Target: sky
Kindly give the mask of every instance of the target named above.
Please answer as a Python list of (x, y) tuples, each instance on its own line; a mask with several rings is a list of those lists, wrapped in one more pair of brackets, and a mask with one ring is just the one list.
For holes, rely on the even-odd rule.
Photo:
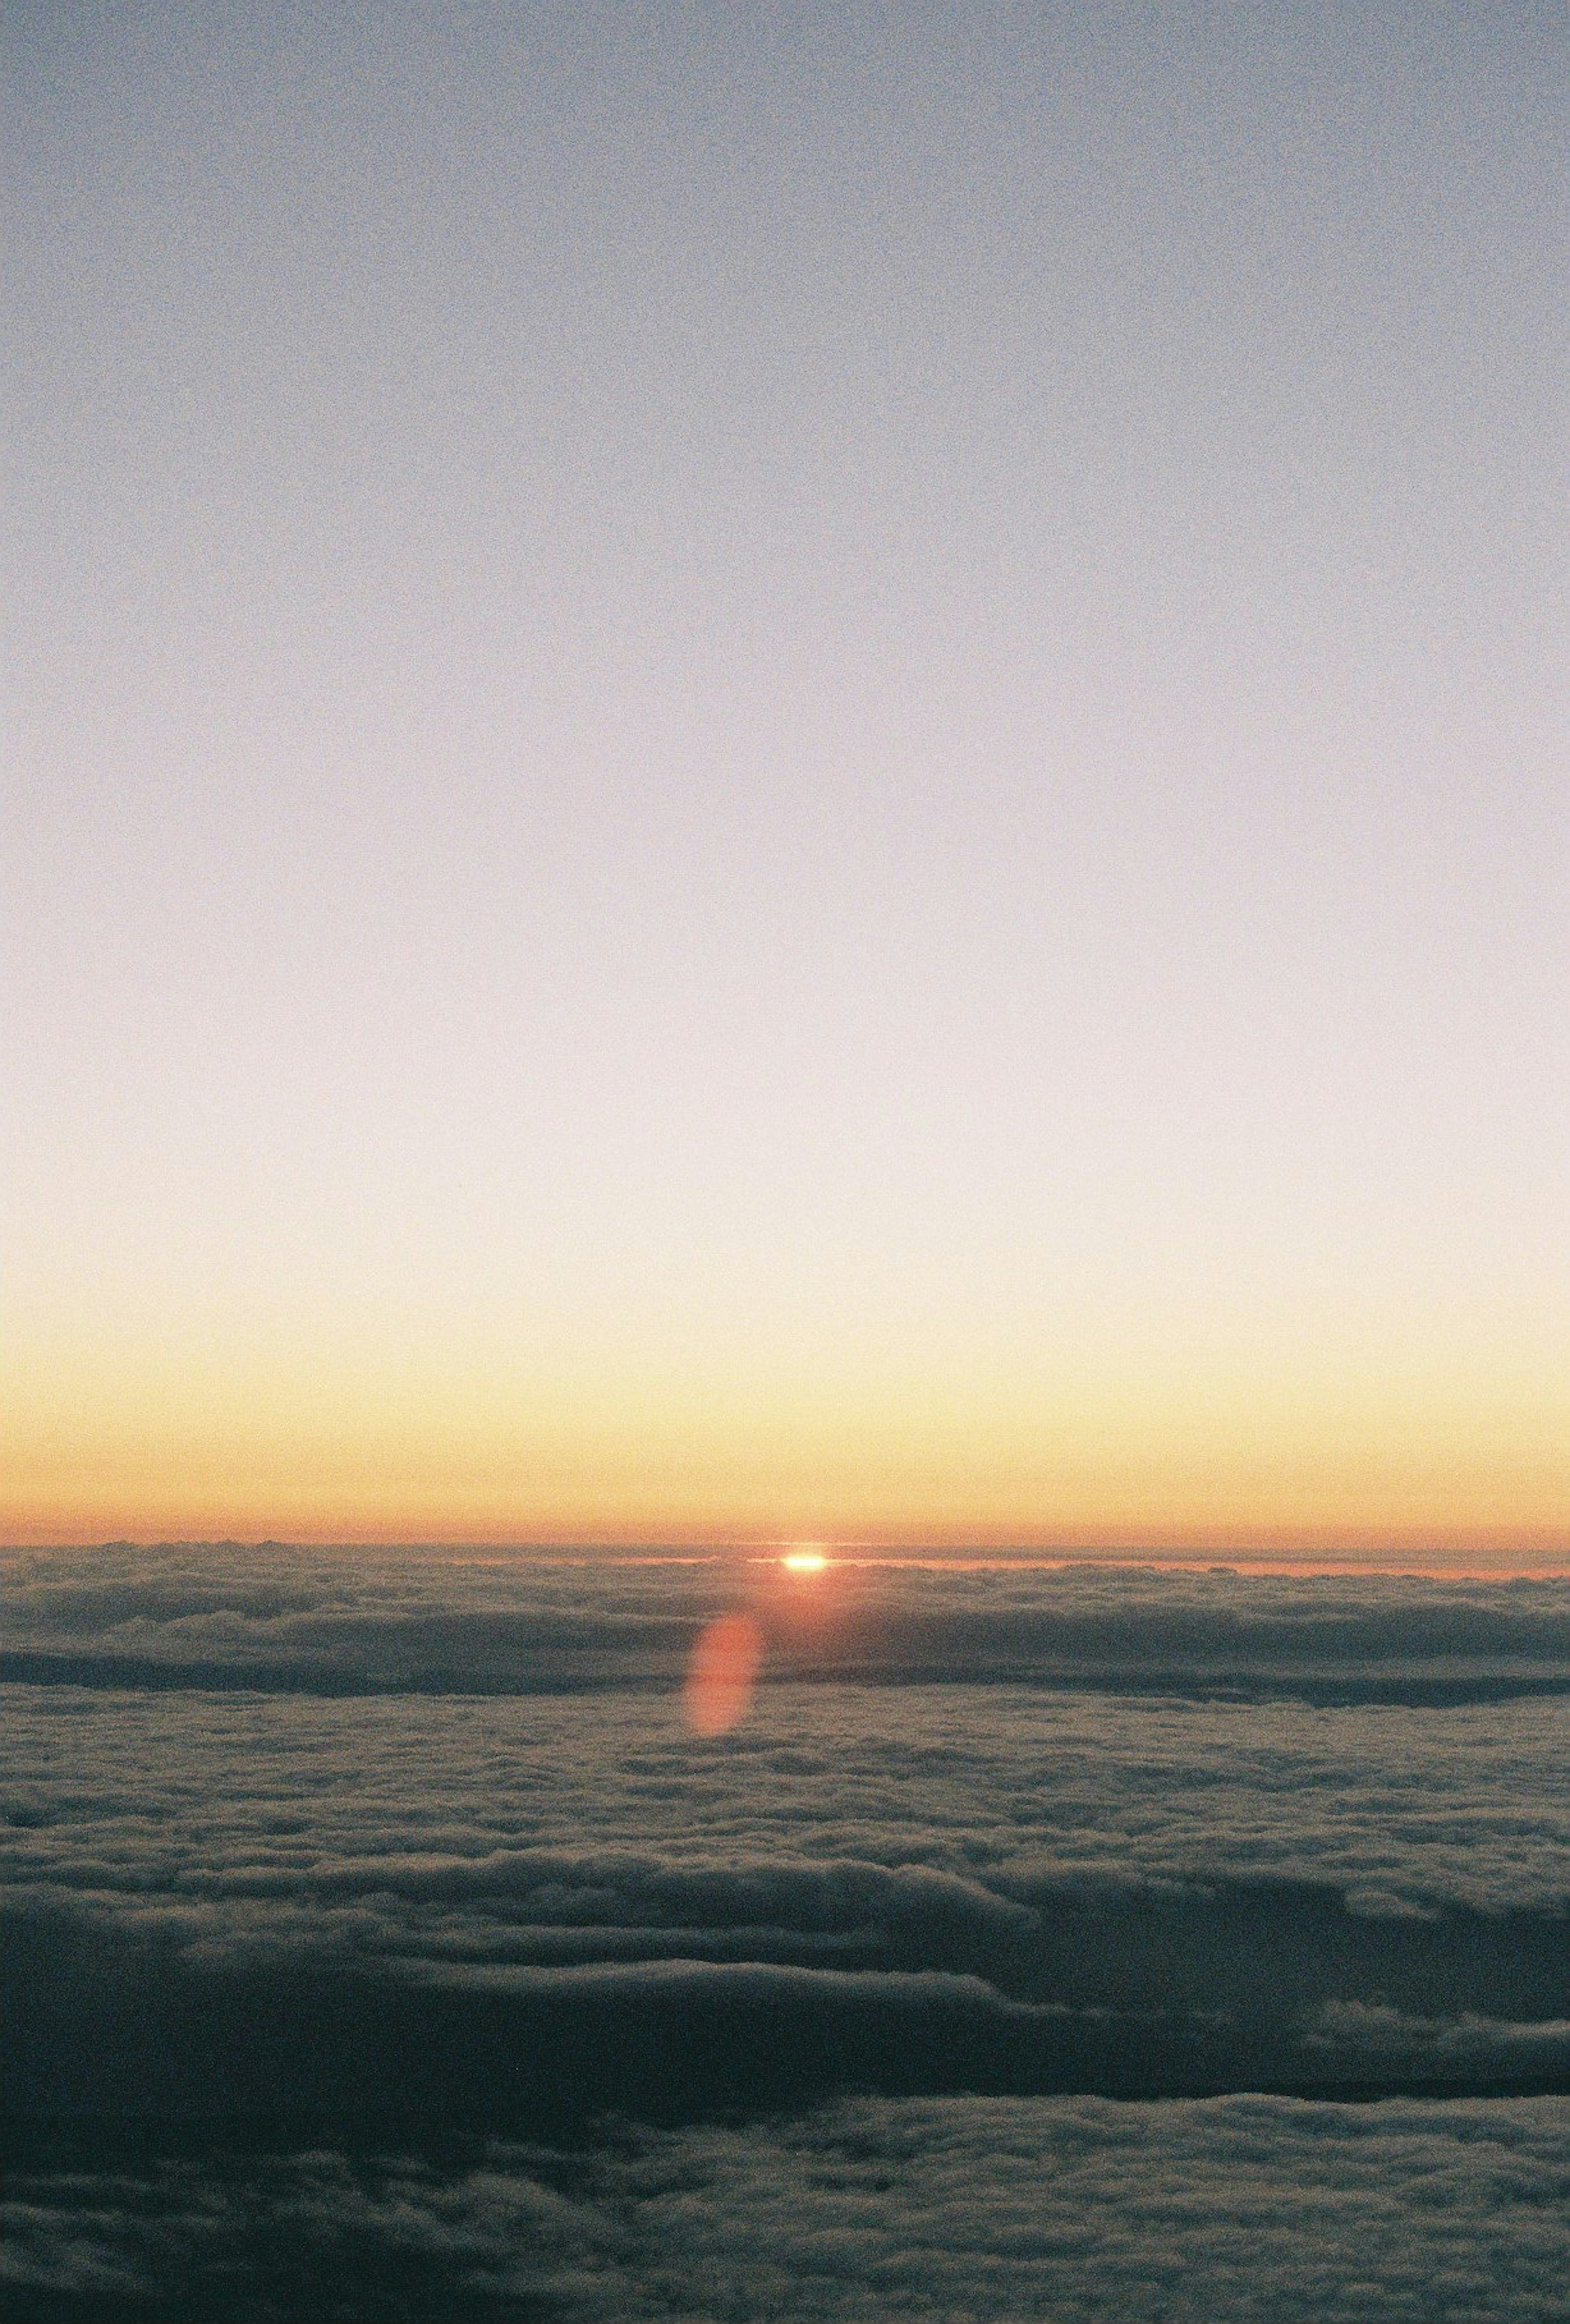
[(989, 1542), (1438, 1551), (1527, 1560), (1570, 1545), (1565, 325), (1566, 21), (1557, 5), (1214, 5), (179, 7), (14, 6), (6, 41), (7, 497), (15, 555), (5, 653), (5, 1537)]

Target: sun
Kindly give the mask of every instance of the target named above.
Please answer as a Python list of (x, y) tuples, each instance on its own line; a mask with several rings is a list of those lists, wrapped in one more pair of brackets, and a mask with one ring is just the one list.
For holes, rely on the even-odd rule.
[(782, 1565), (790, 1572), (804, 1574), (822, 1572), (829, 1562), (822, 1551), (810, 1547), (801, 1547), (787, 1553), (781, 1559)]

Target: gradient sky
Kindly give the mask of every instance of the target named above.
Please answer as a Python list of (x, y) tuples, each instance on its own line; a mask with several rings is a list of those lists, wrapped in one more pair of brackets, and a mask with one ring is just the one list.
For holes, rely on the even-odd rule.
[(1563, 1547), (1570, 1544), (1565, 300), (1570, 18), (1556, 5), (493, 5), (13, 7), (7, 11), (10, 524), (19, 551), (8, 641), (5, 1535), (651, 1539), (747, 1537)]

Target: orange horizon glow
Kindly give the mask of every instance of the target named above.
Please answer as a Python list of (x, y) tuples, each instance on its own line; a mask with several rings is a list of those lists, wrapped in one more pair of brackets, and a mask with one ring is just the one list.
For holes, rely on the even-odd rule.
[(777, 1355), (723, 1372), (716, 1353), (660, 1377), (645, 1360), (527, 1367), (503, 1345), (460, 1348), (437, 1333), (418, 1361), (311, 1335), (243, 1349), (226, 1342), (89, 1344), (71, 1332), (14, 1331), (0, 1356), (0, 1539), (21, 1548), (126, 1541), (282, 1540), (305, 1545), (425, 1545), (579, 1549), (870, 1553), (1262, 1559), (1524, 1571), (1570, 1563), (1570, 1424), (1549, 1349), (1425, 1368), (1394, 1342), (1339, 1370), (1310, 1348), (1288, 1370), (1239, 1344), (1185, 1370), (1167, 1350), (1101, 1348), (1094, 1367), (999, 1353), (965, 1372), (942, 1348), (919, 1371), (842, 1351), (817, 1375)]
[(1043, 1382), (1038, 1409), (1020, 1393), (984, 1409), (975, 1395), (946, 1410), (937, 1395), (877, 1409), (847, 1388), (843, 1413), (803, 1412), (801, 1397), (753, 1411), (604, 1411), (559, 1391), (508, 1412), (498, 1388), (454, 1380), (429, 1395), (328, 1399), (303, 1414), (299, 1385), (259, 1379), (253, 1397), (174, 1378), (159, 1409), (145, 1394), (129, 1412), (110, 1384), (36, 1379), (10, 1391), (0, 1462), (0, 1541), (39, 1548), (108, 1541), (291, 1541), (305, 1545), (466, 1544), (476, 1548), (686, 1548), (946, 1553), (1278, 1557), (1540, 1566), (1570, 1559), (1565, 1442), (1550, 1412), (1472, 1417), (1444, 1406), (1385, 1416), (1325, 1407), (1269, 1412), (1237, 1382), (1234, 1411), (1178, 1409), (1152, 1394), (1119, 1423), (1111, 1397), (1071, 1401)]
[(693, 1527), (680, 1533), (626, 1527), (618, 1530), (512, 1529), (485, 1533), (457, 1527), (365, 1528), (250, 1524), (69, 1523), (14, 1525), (0, 1533), (0, 1550), (261, 1547), (370, 1553), (400, 1548), (462, 1562), (490, 1563), (513, 1556), (553, 1557), (595, 1563), (680, 1564), (730, 1558), (776, 1565), (807, 1579), (836, 1567), (933, 1565), (953, 1570), (1056, 1570), (1081, 1564), (1137, 1565), (1171, 1572), (1204, 1572), (1219, 1562), (1255, 1574), (1352, 1574), (1382, 1570), (1447, 1579), (1548, 1578), (1570, 1572), (1570, 1542), (1562, 1532), (1509, 1536), (1420, 1529), (1394, 1533), (1257, 1528), (1246, 1534), (1176, 1529), (1134, 1536), (1111, 1530), (977, 1536), (905, 1533), (835, 1541), (831, 1552), (806, 1561), (743, 1532)]
[(248, 1495), (227, 1500), (170, 1497), (152, 1508), (98, 1500), (53, 1508), (0, 1504), (0, 1546), (14, 1548), (272, 1542), (299, 1547), (404, 1547), (460, 1552), (759, 1555), (796, 1573), (820, 1572), (827, 1563), (916, 1557), (1065, 1560), (1130, 1557), (1202, 1562), (1212, 1554), (1298, 1564), (1312, 1559), (1353, 1565), (1399, 1558), (1439, 1561), (1448, 1569), (1457, 1558), (1551, 1566), (1570, 1563), (1570, 1529), (1555, 1524), (1501, 1526), (1411, 1522), (1388, 1525), (1193, 1518), (1158, 1523), (923, 1523), (918, 1512), (903, 1512), (879, 1525), (860, 1510), (843, 1530), (824, 1529), (822, 1547), (806, 1551), (758, 1527), (755, 1512), (742, 1511), (730, 1522), (699, 1512), (664, 1511), (586, 1523), (575, 1508), (481, 1517), (471, 1508), (410, 1509), (362, 1505), (319, 1509), (255, 1501)]

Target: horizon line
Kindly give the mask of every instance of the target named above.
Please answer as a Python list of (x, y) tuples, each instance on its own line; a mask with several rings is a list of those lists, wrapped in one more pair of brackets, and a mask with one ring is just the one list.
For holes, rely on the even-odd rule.
[(1083, 1566), (1198, 1572), (1224, 1571), (1266, 1575), (1352, 1575), (1366, 1572), (1452, 1580), (1570, 1579), (1570, 1541), (1497, 1545), (1427, 1540), (1405, 1544), (1240, 1545), (1225, 1542), (1182, 1546), (1133, 1540), (1089, 1545), (1004, 1540), (950, 1542), (800, 1535), (647, 1541), (623, 1536), (518, 1536), (501, 1538), (448, 1536), (155, 1536), (154, 1535), (0, 1541), (0, 1556), (59, 1554), (257, 1552), (427, 1554), (476, 1563), (534, 1557), (586, 1564), (701, 1564), (741, 1559), (770, 1562), (805, 1548), (821, 1551), (830, 1563), (865, 1567), (908, 1566), (980, 1570), (1000, 1566), (1053, 1572)]

